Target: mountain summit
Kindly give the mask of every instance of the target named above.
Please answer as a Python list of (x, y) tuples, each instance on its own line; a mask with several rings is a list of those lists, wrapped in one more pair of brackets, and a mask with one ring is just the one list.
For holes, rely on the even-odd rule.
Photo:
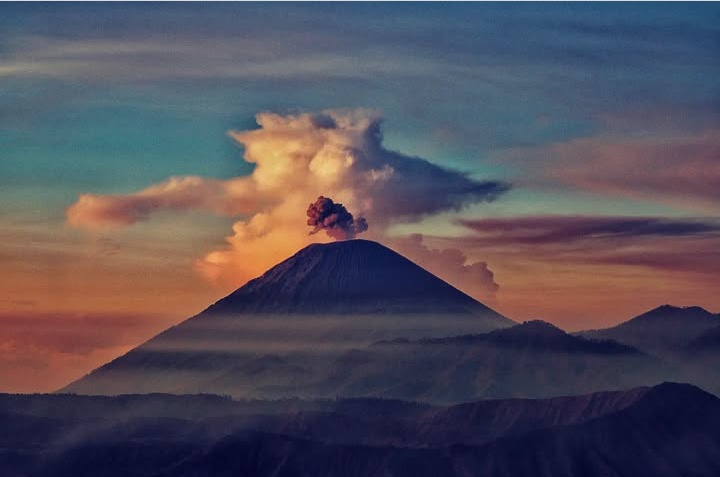
[(376, 242), (365, 240), (349, 240), (322, 244), (311, 244), (210, 307), (207, 312), (213, 314), (355, 314), (464, 313), (492, 315), (500, 322), (511, 323), (487, 307), (394, 251)]

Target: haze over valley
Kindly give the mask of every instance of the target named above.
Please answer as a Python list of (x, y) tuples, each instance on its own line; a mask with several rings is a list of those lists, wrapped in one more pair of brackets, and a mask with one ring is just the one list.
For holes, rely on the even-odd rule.
[(720, 472), (720, 11), (717, 3), (267, 2), (1, 2), (0, 24), (0, 477), (718, 477)]

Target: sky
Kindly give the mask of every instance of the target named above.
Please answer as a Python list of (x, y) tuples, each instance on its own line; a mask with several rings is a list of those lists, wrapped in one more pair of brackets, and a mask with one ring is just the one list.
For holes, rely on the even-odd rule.
[(360, 237), (383, 242), (516, 321), (541, 318), (568, 330), (608, 327), (661, 304), (698, 305), (720, 313), (720, 8), (716, 3), (482, 3), (478, 4), (200, 3), (1, 3), (0, 12), (0, 391), (29, 392), (54, 390), (195, 313), (309, 243), (333, 240), (321, 232), (308, 236), (306, 208), (321, 195), (331, 197), (370, 225)]

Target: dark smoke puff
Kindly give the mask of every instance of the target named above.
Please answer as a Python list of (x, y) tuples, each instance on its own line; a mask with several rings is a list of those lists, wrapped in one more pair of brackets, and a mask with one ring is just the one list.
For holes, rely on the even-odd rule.
[(340, 203), (335, 203), (332, 199), (321, 196), (315, 202), (310, 204), (307, 210), (308, 219), (306, 224), (314, 228), (310, 233), (311, 235), (324, 229), (329, 236), (338, 240), (342, 240), (354, 238), (357, 234), (363, 232), (369, 228), (366, 219), (361, 217), (355, 220), (352, 214)]
[(355, 231), (356, 234), (358, 234), (368, 230), (368, 224), (367, 220), (363, 217), (359, 217), (354, 223)]

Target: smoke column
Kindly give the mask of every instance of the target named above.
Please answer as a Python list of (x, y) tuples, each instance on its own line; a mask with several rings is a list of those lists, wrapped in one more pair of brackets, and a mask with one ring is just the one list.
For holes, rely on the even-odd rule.
[(315, 202), (310, 204), (307, 210), (308, 219), (306, 224), (314, 228), (309, 234), (314, 234), (324, 229), (329, 236), (338, 240), (352, 239), (358, 234), (368, 230), (368, 225), (366, 219), (361, 217), (356, 220), (350, 212), (340, 203), (336, 203), (331, 199), (320, 195)]

